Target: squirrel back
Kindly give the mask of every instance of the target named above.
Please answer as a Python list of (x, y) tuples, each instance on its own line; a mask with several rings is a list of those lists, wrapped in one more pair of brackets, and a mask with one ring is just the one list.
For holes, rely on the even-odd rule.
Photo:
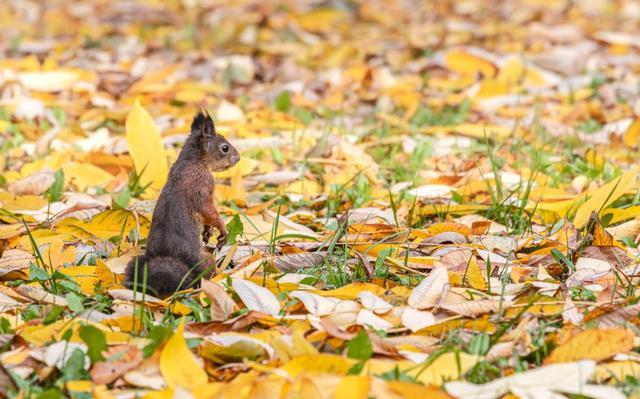
[[(125, 286), (141, 290), (144, 266), (147, 266), (147, 287), (157, 295), (166, 296), (177, 290), (198, 286), (200, 275), (206, 271), (207, 261), (203, 258), (201, 236), (206, 243), (214, 227), (220, 231), (221, 237), (218, 241), (219, 247), (226, 239), (226, 228), (214, 205), (214, 180), (210, 171), (223, 171), (236, 164), (240, 157), (236, 149), (222, 136), (216, 133), (214, 124), (210, 116), (201, 110), (195, 117), (191, 126), (191, 132), (177, 160), (171, 168), (167, 182), (161, 192), (155, 207), (150, 230), (144, 255), (131, 259), (125, 271)], [(138, 280), (134, 281), (136, 264), (138, 268)]]

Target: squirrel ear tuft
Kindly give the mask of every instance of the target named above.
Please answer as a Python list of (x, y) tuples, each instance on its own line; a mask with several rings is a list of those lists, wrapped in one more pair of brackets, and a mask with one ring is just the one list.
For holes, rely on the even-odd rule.
[(194, 118), (191, 127), (191, 134), (199, 134), (208, 135), (215, 134), (215, 127), (212, 119), (206, 110), (200, 108), (199, 111)]

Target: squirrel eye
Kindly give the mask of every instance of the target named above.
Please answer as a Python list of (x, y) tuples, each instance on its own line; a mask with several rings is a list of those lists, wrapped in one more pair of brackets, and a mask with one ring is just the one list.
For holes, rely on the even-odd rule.
[(225, 153), (229, 152), (229, 145), (225, 144), (223, 144), (220, 148), (223, 153)]

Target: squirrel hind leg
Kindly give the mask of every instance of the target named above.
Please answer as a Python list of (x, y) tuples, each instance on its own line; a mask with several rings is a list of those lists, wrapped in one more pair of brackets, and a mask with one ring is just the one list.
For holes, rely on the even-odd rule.
[[(166, 297), (179, 290), (195, 287), (199, 286), (199, 278), (200, 268), (190, 268), (183, 262), (174, 258), (166, 257), (162, 257), (152, 258), (148, 260), (138, 256), (137, 264), (138, 268), (137, 282), (134, 282), (135, 267), (136, 267), (135, 258), (129, 263), (125, 272), (125, 284), (128, 288), (142, 291), (144, 287), (144, 267), (147, 266), (146, 291), (150, 294), (161, 298)], [(144, 260), (143, 264), (140, 260)]]
[(147, 262), (147, 258), (143, 255), (139, 255), (141, 256), (136, 256), (131, 259), (125, 268), (125, 272), (124, 285), (130, 288), (133, 283), (136, 273), (136, 268), (138, 269), (138, 273), (139, 279), (143, 274), (144, 267)]

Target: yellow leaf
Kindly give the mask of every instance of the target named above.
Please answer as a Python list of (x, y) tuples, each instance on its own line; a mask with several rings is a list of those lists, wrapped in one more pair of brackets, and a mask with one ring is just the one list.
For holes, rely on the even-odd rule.
[(441, 386), (444, 382), (458, 379), (479, 362), (482, 358), (479, 356), (462, 353), (457, 354), (450, 352), (440, 356), (420, 373), (422, 368), (414, 369), (408, 374), (415, 376), (417, 380), (427, 385)]
[(242, 157), (238, 163), (232, 167), (224, 171), (214, 173), (215, 179), (225, 179), (232, 178), (237, 175), (244, 176), (250, 175), (258, 166), (259, 162), (247, 157)]
[(366, 376), (362, 376), (350, 375), (352, 376), (347, 376), (341, 379), (336, 388), (334, 399), (365, 399), (369, 396), (370, 382), (370, 378)]
[(101, 321), (101, 324), (110, 327), (117, 327), (121, 332), (141, 331), (142, 327), (142, 321), (139, 317), (137, 318), (132, 315), (126, 315), (113, 318), (106, 319)]
[(82, 235), (88, 233), (92, 236), (105, 240), (115, 237), (127, 237), (132, 229), (137, 230), (141, 237), (146, 237), (150, 226), (149, 220), (139, 215), (134, 215), (132, 212), (120, 209), (113, 209), (101, 213), (95, 216), (88, 222), (72, 219), (64, 221), (57, 226), (57, 232), (65, 232), (83, 238)]
[(116, 287), (120, 285), (116, 274), (112, 272), (110, 268), (100, 259), (96, 259), (96, 263), (95, 272), (96, 278), (102, 283), (102, 287), (106, 290)]
[(473, 319), (457, 319), (441, 322), (435, 325), (424, 328), (420, 332), (421, 335), (427, 335), (435, 337), (441, 336), (457, 329), (463, 328), (475, 331), (492, 333), (496, 331), (495, 324), (486, 317)]
[(629, 127), (624, 134), (623, 139), (624, 144), (628, 147), (637, 147), (639, 143), (640, 139), (640, 119), (636, 119)]
[(83, 392), (87, 393), (91, 391), (93, 387), (93, 383), (91, 381), (83, 380), (71, 380), (66, 382), (66, 387), (69, 391), (78, 392)]
[(352, 366), (354, 362), (353, 361), (341, 356), (330, 354), (317, 354), (319, 355), (298, 356), (282, 366), (280, 370), (287, 372), (290, 376), (294, 378), (302, 373), (328, 373), (346, 375), (349, 370)]
[(404, 250), (407, 247), (403, 244), (391, 244), (381, 243), (379, 244), (358, 244), (351, 247), (354, 250), (369, 256), (376, 257), (383, 251), (389, 250), (388, 254), (392, 257), (396, 257), (400, 255), (400, 251)]
[(546, 82), (543, 76), (533, 69), (525, 66), (519, 58), (511, 57), (504, 66), (502, 66), (498, 74), (497, 79), (499, 81), (505, 82), (509, 84), (516, 84), (522, 82), (528, 85), (535, 86), (543, 86)]
[(332, 297), (340, 299), (348, 300), (352, 300), (357, 298), (360, 292), (365, 291), (369, 291), (374, 294), (379, 296), (385, 293), (385, 289), (377, 285), (369, 283), (361, 282), (355, 282), (333, 290), (316, 290), (312, 291), (312, 292), (322, 296)]
[(69, 320), (60, 320), (46, 326), (40, 325), (34, 325), (26, 326), (20, 333), (21, 338), (25, 339), (29, 343), (38, 346), (42, 346), (53, 339), (60, 339), (61, 335), (69, 329), (73, 329), (74, 324), (69, 323)]
[(439, 214), (470, 214), (485, 210), (489, 207), (486, 205), (472, 205), (456, 204), (428, 204), (421, 207), (417, 210), (417, 214), (424, 216)]
[(458, 379), (470, 369), (483, 359), (481, 356), (458, 353), (448, 352), (439, 356), (425, 368), (421, 366), (417, 367), (415, 363), (407, 361), (393, 361), (385, 359), (370, 359), (366, 364), (366, 372), (370, 375), (379, 375), (397, 368), (401, 371), (415, 377), (417, 381), (426, 385), (440, 386), (445, 382)]
[(336, 25), (344, 21), (347, 17), (345, 13), (337, 9), (325, 8), (321, 8), (299, 16), (296, 19), (298, 24), (305, 30), (318, 33), (327, 32), (336, 29)]
[(445, 56), (445, 65), (451, 70), (461, 75), (473, 75), (474, 77), (479, 74), (488, 78), (495, 76), (497, 69), (495, 65), (488, 60), (461, 50), (454, 50), (448, 52)]
[(238, 169), (239, 170), (234, 170), (232, 175), (230, 179), (230, 186), (221, 184), (216, 186), (216, 196), (219, 201), (227, 201), (234, 202), (242, 206), (246, 203), (247, 193), (244, 187), (243, 179), (242, 175), (242, 171)]
[(561, 314), (564, 308), (564, 304), (556, 298), (543, 295), (534, 294), (534, 295), (525, 296), (518, 299), (516, 303), (521, 306), (511, 308), (507, 309), (505, 313), (506, 317), (514, 317), (522, 312), (524, 305), (527, 313), (540, 316), (547, 316)]
[(322, 193), (322, 188), (320, 184), (313, 180), (306, 178), (301, 178), (287, 185), (283, 190), (286, 193), (297, 194), (301, 194), (306, 198), (310, 198), (319, 194)]
[(96, 399), (115, 399), (115, 396), (111, 395), (108, 391), (105, 385), (93, 385), (92, 397)]
[(150, 114), (141, 105), (137, 98), (126, 120), (126, 137), (130, 154), (133, 160), (136, 172), (140, 176), (140, 184), (143, 186), (150, 185), (143, 195), (146, 198), (154, 198), (158, 196), (167, 179), (168, 171), (167, 161), (159, 132)]
[(94, 286), (99, 280), (95, 277), (96, 267), (92, 266), (73, 266), (69, 267), (60, 268), (59, 271), (69, 277), (73, 280), (80, 285), (81, 292), (87, 295), (93, 295), (95, 292)]
[(509, 86), (506, 82), (493, 79), (486, 79), (481, 82), (477, 91), (474, 97), (480, 99), (489, 98), (497, 96), (505, 95), (509, 93)]
[(165, 380), (168, 386), (172, 388), (179, 387), (186, 389), (193, 389), (208, 382), (207, 374), (198, 362), (186, 343), (183, 333), (184, 329), (184, 319), (182, 319), (178, 327), (161, 352), (159, 364), (161, 373)]
[[(607, 225), (613, 225), (626, 220), (634, 218), (640, 215), (640, 206), (631, 206), (627, 208), (613, 208), (603, 211), (602, 219), (607, 221)], [(611, 215), (610, 217), (606, 215)]]
[(166, 388), (166, 389), (158, 391), (153, 391), (146, 394), (141, 398), (145, 399), (171, 399), (175, 398), (174, 394), (174, 390), (171, 388)]
[(64, 242), (61, 240), (56, 240), (49, 245), (42, 255), (46, 264), (56, 269), (65, 265), (66, 264), (74, 264), (76, 256), (76, 248), (73, 246), (69, 246), (63, 250)]
[(624, 381), (627, 376), (630, 376), (636, 379), (640, 377), (640, 365), (637, 361), (627, 360), (625, 361), (617, 361), (601, 364), (596, 367), (595, 373), (592, 377), (595, 382), (600, 383), (610, 382), (615, 383), (622, 381)]
[(592, 212), (600, 212), (605, 209), (629, 190), (636, 184), (636, 178), (640, 169), (636, 167), (601, 187), (597, 189), (589, 199), (577, 209), (573, 223), (578, 228), (582, 228), (587, 222)]
[(204, 91), (196, 89), (184, 89), (175, 93), (175, 100), (186, 103), (196, 103), (201, 101), (205, 98), (206, 94)]
[(179, 301), (175, 301), (170, 307), (171, 312), (178, 315), (182, 316), (187, 315), (192, 313), (192, 312), (191, 308), (190, 308)]
[(207, 383), (193, 389), (192, 393), (195, 399), (208, 399), (216, 397), (219, 397), (220, 392), (224, 389), (224, 383)]
[(426, 386), (414, 383), (399, 381), (388, 381), (387, 385), (393, 392), (398, 393), (402, 397), (408, 399), (421, 399), (425, 398), (436, 399), (452, 399), (452, 397), (440, 389), (432, 386)]
[(472, 288), (482, 291), (486, 289), (488, 285), (485, 279), (484, 273), (480, 268), (475, 258), (476, 257), (471, 257), (468, 265), (466, 271), (466, 279), (468, 283)]
[(632, 349), (635, 335), (631, 330), (623, 329), (591, 329), (580, 332), (563, 344), (554, 349), (549, 356), (545, 359), (544, 363), (553, 363), (572, 362), (584, 359), (592, 359), (598, 361), (606, 359), (618, 353), (626, 352)]
[(104, 170), (91, 164), (73, 162), (69, 162), (62, 166), (65, 178), (66, 178), (77, 187), (80, 191), (84, 191), (88, 187), (100, 187), (104, 186), (113, 180), (114, 176), (113, 176)]

